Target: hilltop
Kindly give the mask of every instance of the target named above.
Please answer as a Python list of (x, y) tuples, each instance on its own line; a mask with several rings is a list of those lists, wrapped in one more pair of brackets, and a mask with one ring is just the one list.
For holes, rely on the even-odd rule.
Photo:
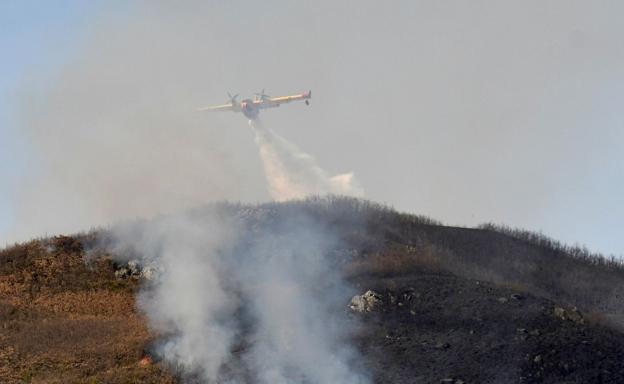
[[(624, 266), (619, 262), (580, 248), (568, 247), (538, 234), (492, 225), (470, 228), (449, 227), (426, 217), (400, 213), (393, 209), (360, 199), (329, 197), (252, 206), (224, 203), (211, 205), (185, 213), (185, 217), (201, 220), (205, 217), (234, 218), (242, 235), (233, 248), (237, 250), (251, 248), (254, 236), (269, 234), (274, 238), (289, 233), (296, 224), (304, 234), (311, 224), (332, 237), (326, 260), (345, 282), (345, 290), (336, 293), (352, 346), (359, 352), (354, 364), (378, 383), (624, 383), (624, 345), (622, 296), (624, 287)], [(147, 266), (127, 262), (141, 257), (126, 240), (146, 238), (146, 227), (167, 217), (124, 225), (126, 244), (118, 244), (115, 227), (81, 234), (34, 240), (0, 250), (0, 382), (93, 383), (148, 383), (201, 382), (197, 378), (159, 358), (157, 345), (168, 336), (152, 330), (143, 311), (137, 309), (136, 294), (148, 290), (151, 283), (146, 276)], [(252, 343), (243, 331), (226, 366), (228, 372), (244, 371), (241, 362)], [(306, 217), (293, 222), (292, 217)], [(249, 371), (240, 375), (249, 378)]]

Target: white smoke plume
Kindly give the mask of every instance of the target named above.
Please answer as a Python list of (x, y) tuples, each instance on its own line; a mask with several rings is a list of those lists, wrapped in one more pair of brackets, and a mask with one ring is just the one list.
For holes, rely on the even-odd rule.
[[(223, 16), (231, 11), (215, 4), (200, 1), (185, 8), (151, 1), (132, 10), (101, 17), (68, 62), (46, 81), (23, 84), (19, 100), (20, 128), (34, 162), (11, 188), (14, 223), (0, 238), (6, 241), (51, 233), (66, 233), (121, 220), (180, 212), (213, 200), (260, 200), (261, 180), (240, 184), (258, 171), (247, 167), (253, 160), (227, 124), (206, 124), (206, 116), (193, 110), (229, 87), (251, 86), (255, 78), (285, 88), (301, 78), (295, 61), (285, 68), (240, 66), (258, 55), (252, 49), (233, 49), (248, 41), (248, 32), (224, 40), (223, 35), (233, 29)], [(202, 382), (311, 383), (366, 383), (352, 363), (356, 356), (348, 346), (341, 316), (351, 293), (326, 258), (336, 239), (320, 226), (301, 214), (287, 215), (277, 228), (248, 228), (242, 211), (235, 214), (177, 215), (134, 225), (117, 225), (113, 231), (117, 255), (127, 261), (135, 258), (159, 271), (156, 279), (142, 290), (138, 302), (161, 341), (156, 349), (173, 367)], [(273, 197), (282, 200), (327, 193), (362, 195), (350, 173), (331, 178), (309, 155), (267, 129), (254, 126)]]
[(159, 347), (159, 353), (175, 368), (186, 369), (194, 374), (207, 379), (213, 379), (218, 376), (220, 367), (228, 357), (234, 335), (234, 328), (227, 323), (232, 317), (237, 303), (224, 289), (220, 278), (219, 247), (231, 242), (231, 230), (227, 224), (216, 222), (213, 218), (193, 219), (186, 217), (174, 217), (150, 223), (139, 232), (118, 229), (115, 235), (120, 245), (132, 248), (135, 255), (139, 255), (143, 263), (156, 267), (158, 280), (149, 289), (143, 290), (138, 299), (139, 306), (148, 316), (152, 329), (167, 338)]
[[(133, 224), (118, 225), (111, 231), (114, 253), (125, 262), (135, 257), (144, 265), (159, 271), (156, 278), (140, 293), (139, 308), (146, 314), (155, 333), (162, 336), (155, 351), (187, 382), (322, 383), (360, 384), (369, 382), (368, 377), (361, 373), (355, 350), (349, 347), (348, 327), (343, 316), (346, 303), (353, 293), (341, 277), (328, 255), (336, 250), (338, 239), (319, 223), (300, 210), (292, 209), (277, 219), (267, 206), (251, 209), (226, 205), (214, 205), (207, 209)], [(357, 195), (363, 194), (350, 173), (330, 178), (311, 156), (255, 121), (250, 123), (255, 134), (272, 196), (279, 201), (326, 193)]]
[(157, 268), (156, 278), (147, 284), (139, 298), (139, 306), (148, 316), (151, 326), (162, 339), (155, 351), (188, 382), (268, 383), (331, 383), (360, 384), (370, 382), (360, 371), (356, 353), (349, 345), (345, 313), (346, 303), (353, 292), (342, 280), (329, 257), (339, 244), (337, 238), (311, 217), (296, 209), (280, 213), (269, 207), (248, 208), (217, 205), (205, 210), (141, 223), (118, 226), (112, 230), (113, 252), (121, 259), (138, 258), (143, 265)]
[(249, 124), (254, 132), (256, 140), (269, 186), (270, 195), (276, 200), (281, 201), (304, 198), (311, 195), (334, 194), (359, 197), (363, 196), (363, 191), (352, 172), (329, 177), (326, 171), (319, 167), (312, 156), (304, 152), (295, 145), (264, 126), (259, 119), (249, 120)]

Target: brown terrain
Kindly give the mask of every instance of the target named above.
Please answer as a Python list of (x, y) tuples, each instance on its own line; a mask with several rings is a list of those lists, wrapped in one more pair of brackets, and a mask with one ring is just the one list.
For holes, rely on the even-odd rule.
[(138, 282), (132, 279), (120, 280), (115, 278), (113, 262), (102, 258), (89, 265), (85, 264), (83, 248), (79, 241), (71, 237), (57, 237), (49, 240), (28, 242), (2, 251), (0, 258), (0, 383), (170, 383), (174, 380), (156, 364), (139, 364), (151, 336), (144, 317), (135, 311), (134, 294)]
[[(269, 227), (295, 210), (304, 212), (341, 235), (343, 249), (337, 250), (335, 262), (346, 278), (362, 295), (363, 308), (353, 311), (345, 301), (345, 316), (351, 319), (353, 342), (362, 354), (362, 369), (369, 371), (374, 383), (624, 383), (624, 336), (619, 320), (622, 316), (621, 293), (624, 286), (624, 269), (617, 260), (605, 258), (582, 249), (566, 247), (541, 235), (492, 226), (475, 229), (447, 227), (423, 217), (401, 214), (375, 204), (354, 199), (331, 198), (294, 203), (265, 205), (255, 208), (274, 213), (256, 220)], [(182, 379), (150, 353), (150, 344), (159, 337), (150, 332), (145, 317), (136, 310), (135, 295), (142, 281), (134, 276), (115, 274), (120, 268), (106, 251), (87, 258), (88, 251), (105, 232), (97, 232), (86, 235), (62, 236), (15, 245), (0, 251), (0, 383), (176, 383)]]

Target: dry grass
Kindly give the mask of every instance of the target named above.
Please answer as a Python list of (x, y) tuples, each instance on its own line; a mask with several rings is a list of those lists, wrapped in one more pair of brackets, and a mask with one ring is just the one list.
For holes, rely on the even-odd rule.
[(87, 266), (84, 262), (84, 253), (80, 242), (70, 237), (60, 237), (45, 241), (35, 241), (0, 251), (0, 383), (174, 383), (174, 378), (163, 370), (159, 364), (139, 365), (144, 348), (152, 338), (144, 319), (135, 309), (134, 293), (137, 287), (135, 282), (115, 280), (112, 262), (104, 257)]
[(395, 246), (382, 253), (376, 253), (364, 258), (347, 264), (344, 269), (344, 275), (348, 278), (364, 275), (376, 276), (380, 277), (389, 276), (398, 276), (418, 271), (441, 272), (444, 260), (442, 251), (431, 245), (427, 245), (422, 247), (406, 246)]
[[(336, 260), (336, 265), (343, 265), (345, 276), (398, 276), (416, 271), (453, 273), (459, 276), (503, 284), (517, 291), (525, 291), (563, 303), (576, 306), (587, 312), (588, 321), (603, 325), (613, 324), (615, 315), (605, 316), (600, 313), (623, 314), (621, 299), (624, 295), (624, 264), (574, 247), (567, 247), (537, 234), (492, 226), (476, 229), (447, 227), (425, 217), (400, 214), (389, 208), (361, 200), (331, 197), (247, 208), (235, 205), (223, 205), (205, 208), (227, 214), (244, 208), (249, 225), (278, 230), (285, 219), (303, 212), (333, 232), (346, 245), (344, 254), (355, 255), (347, 260)], [(139, 366), (143, 349), (152, 337), (142, 317), (135, 311), (134, 296), (137, 282), (115, 280), (113, 262), (104, 253), (87, 265), (82, 244), (96, 241), (94, 233), (79, 238), (63, 236), (42, 240), (36, 240), (0, 251), (0, 383), (144, 383), (170, 383), (175, 380), (163, 371), (159, 364)], [(106, 234), (104, 230), (98, 239), (105, 240)], [(208, 214), (199, 209), (197, 215)]]

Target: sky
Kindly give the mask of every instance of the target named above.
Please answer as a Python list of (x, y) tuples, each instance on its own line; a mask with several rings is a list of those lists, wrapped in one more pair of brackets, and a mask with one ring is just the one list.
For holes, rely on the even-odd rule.
[(311, 155), (331, 174), (353, 171), (369, 199), (389, 204), (399, 210), (428, 215), (450, 225), (474, 226), (489, 221), (542, 232), (568, 244), (580, 244), (607, 254), (624, 255), (624, 171), (622, 153), (624, 146), (624, 44), (623, 3), (582, 1), (409, 1), (386, 4), (374, 1), (264, 2), (134, 2), (131, 6), (115, 2), (0, 2), (0, 47), (8, 60), (0, 60), (0, 244), (40, 235), (85, 229), (117, 220), (169, 212), (215, 200), (264, 201), (270, 199), (252, 134), (243, 116), (232, 114), (196, 114), (195, 107), (226, 101), (227, 91), (249, 95), (264, 88), (270, 96), (313, 90), (311, 107), (293, 104), (263, 113), (263, 123)]
[(0, 3), (0, 46), (4, 59), (0, 61), (0, 137), (0, 178), (4, 181), (0, 187), (0, 234), (11, 226), (11, 203), (8, 187), (19, 179), (19, 175), (28, 169), (28, 147), (21, 136), (15, 111), (16, 105), (14, 98), (18, 87), (33, 72), (43, 75), (54, 72), (72, 52), (72, 45), (78, 43), (85, 26), (85, 19), (95, 7), (95, 2), (87, 6), (86, 2), (70, 1), (58, 1), (54, 5), (33, 1), (5, 1)]

